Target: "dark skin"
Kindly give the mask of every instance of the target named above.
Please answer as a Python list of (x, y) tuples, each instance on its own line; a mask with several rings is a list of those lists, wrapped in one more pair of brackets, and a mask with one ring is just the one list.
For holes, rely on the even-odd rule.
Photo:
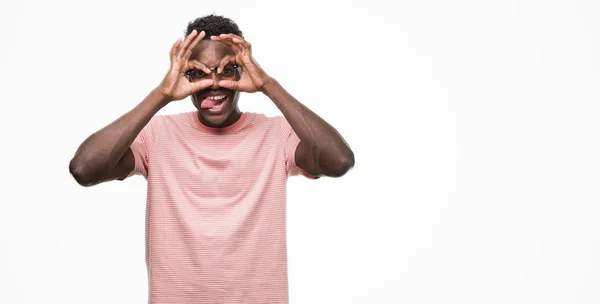
[[(295, 155), (297, 165), (306, 172), (314, 176), (341, 177), (354, 166), (354, 154), (337, 131), (330, 125), (287, 92), (276, 80), (268, 75), (256, 62), (252, 56), (250, 44), (241, 37), (231, 34), (226, 34), (205, 39), (205, 33), (194, 31), (183, 40), (179, 39), (173, 46), (170, 53), (171, 66), (163, 81), (137, 106), (110, 124), (91, 135), (81, 144), (71, 161), (69, 168), (71, 173), (81, 186), (90, 186), (123, 177), (134, 169), (134, 157), (129, 147), (144, 127), (159, 110), (170, 102), (183, 99), (190, 95), (198, 113), (199, 121), (208, 126), (217, 128), (231, 125), (240, 118), (241, 113), (238, 107), (239, 92), (261, 92), (270, 98), (282, 113), (301, 140)], [(200, 103), (206, 96), (225, 95), (228, 100), (224, 109), (216, 115), (200, 107)], [(244, 72), (232, 79), (224, 80), (217, 75), (228, 63), (237, 63)], [(184, 74), (192, 70), (202, 70), (211, 77), (198, 81), (189, 81)], [(215, 74), (211, 68), (218, 68)]]
[[(210, 127), (216, 128), (229, 126), (234, 123), (241, 117), (241, 113), (238, 107), (239, 91), (219, 86), (219, 78), (216, 73), (210, 71), (209, 75), (214, 84), (208, 88), (193, 94), (191, 99), (194, 105), (198, 110), (198, 117), (201, 123)], [(219, 43), (209, 40), (202, 40), (194, 50), (189, 59), (194, 62), (198, 62), (204, 71), (207, 67), (215, 68), (219, 68), (218, 72), (222, 70), (225, 64), (234, 63), (235, 54), (232, 48), (223, 43)], [(215, 115), (206, 110), (201, 108), (200, 103), (208, 95), (226, 95), (228, 102), (223, 113)], [(236, 79), (240, 80), (240, 74), (236, 74)]]

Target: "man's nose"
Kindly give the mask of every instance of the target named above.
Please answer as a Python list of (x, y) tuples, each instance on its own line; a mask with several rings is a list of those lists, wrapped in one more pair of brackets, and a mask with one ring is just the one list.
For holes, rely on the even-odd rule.
[(212, 89), (216, 89), (220, 88), (219, 84), (219, 80), (221, 80), (218, 75), (217, 70), (220, 67), (215, 67), (209, 70), (212, 72), (209, 75), (213, 82)]
[(210, 76), (213, 81), (212, 89), (219, 89), (220, 87), (218, 84), (220, 79), (217, 74), (217, 68), (212, 68), (211, 71)]

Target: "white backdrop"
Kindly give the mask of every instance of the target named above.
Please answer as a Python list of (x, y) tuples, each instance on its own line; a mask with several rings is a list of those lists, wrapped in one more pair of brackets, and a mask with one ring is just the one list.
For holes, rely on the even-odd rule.
[[(69, 176), (68, 162), (83, 139), (135, 106), (160, 82), (168, 67), (168, 50), (191, 19), (213, 12), (233, 17), (253, 45), (256, 60), (295, 96), (337, 128), (356, 153), (356, 167), (341, 179), (290, 179), (288, 207), (290, 300), (292, 304), (315, 303), (600, 303), (600, 89), (600, 6), (598, 1), (466, 1), (270, 1), (6, 1), (1, 3), (2, 169), (0, 200), (0, 303), (146, 303), (147, 285), (144, 251), (145, 181), (139, 177), (83, 189)], [(261, 94), (246, 94), (239, 99), (242, 110), (280, 115), (274, 105)], [(194, 110), (189, 99), (168, 105), (163, 114)]]

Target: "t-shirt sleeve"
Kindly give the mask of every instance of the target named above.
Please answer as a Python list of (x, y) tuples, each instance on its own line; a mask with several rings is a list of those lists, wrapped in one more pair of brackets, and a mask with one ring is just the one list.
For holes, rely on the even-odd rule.
[(130, 146), (130, 148), (133, 154), (135, 162), (134, 169), (127, 175), (118, 180), (123, 180), (134, 175), (140, 175), (147, 179), (149, 168), (149, 158), (154, 141), (157, 135), (158, 126), (158, 122), (161, 117), (157, 115), (153, 117), (136, 137)]
[(301, 175), (310, 179), (318, 179), (320, 176), (314, 176), (306, 172), (296, 164), (295, 157), (296, 150), (301, 141), (293, 129), (289, 124), (286, 119), (282, 117), (281, 122), (282, 127), (284, 132), (283, 133), (285, 137), (285, 151), (286, 167), (288, 176), (294, 176)]

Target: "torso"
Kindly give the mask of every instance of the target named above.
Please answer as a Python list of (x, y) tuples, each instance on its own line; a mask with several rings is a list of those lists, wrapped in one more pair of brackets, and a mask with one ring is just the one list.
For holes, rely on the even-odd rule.
[(246, 112), (239, 121), (221, 132), (202, 126), (195, 118), (194, 113), (185, 113), (161, 118), (148, 159), (147, 240), (147, 259), (150, 283), (150, 303), (236, 303), (287, 303), (287, 279), (285, 217), (285, 206), (287, 173), (285, 152), (287, 136), (280, 117), (274, 118)]

